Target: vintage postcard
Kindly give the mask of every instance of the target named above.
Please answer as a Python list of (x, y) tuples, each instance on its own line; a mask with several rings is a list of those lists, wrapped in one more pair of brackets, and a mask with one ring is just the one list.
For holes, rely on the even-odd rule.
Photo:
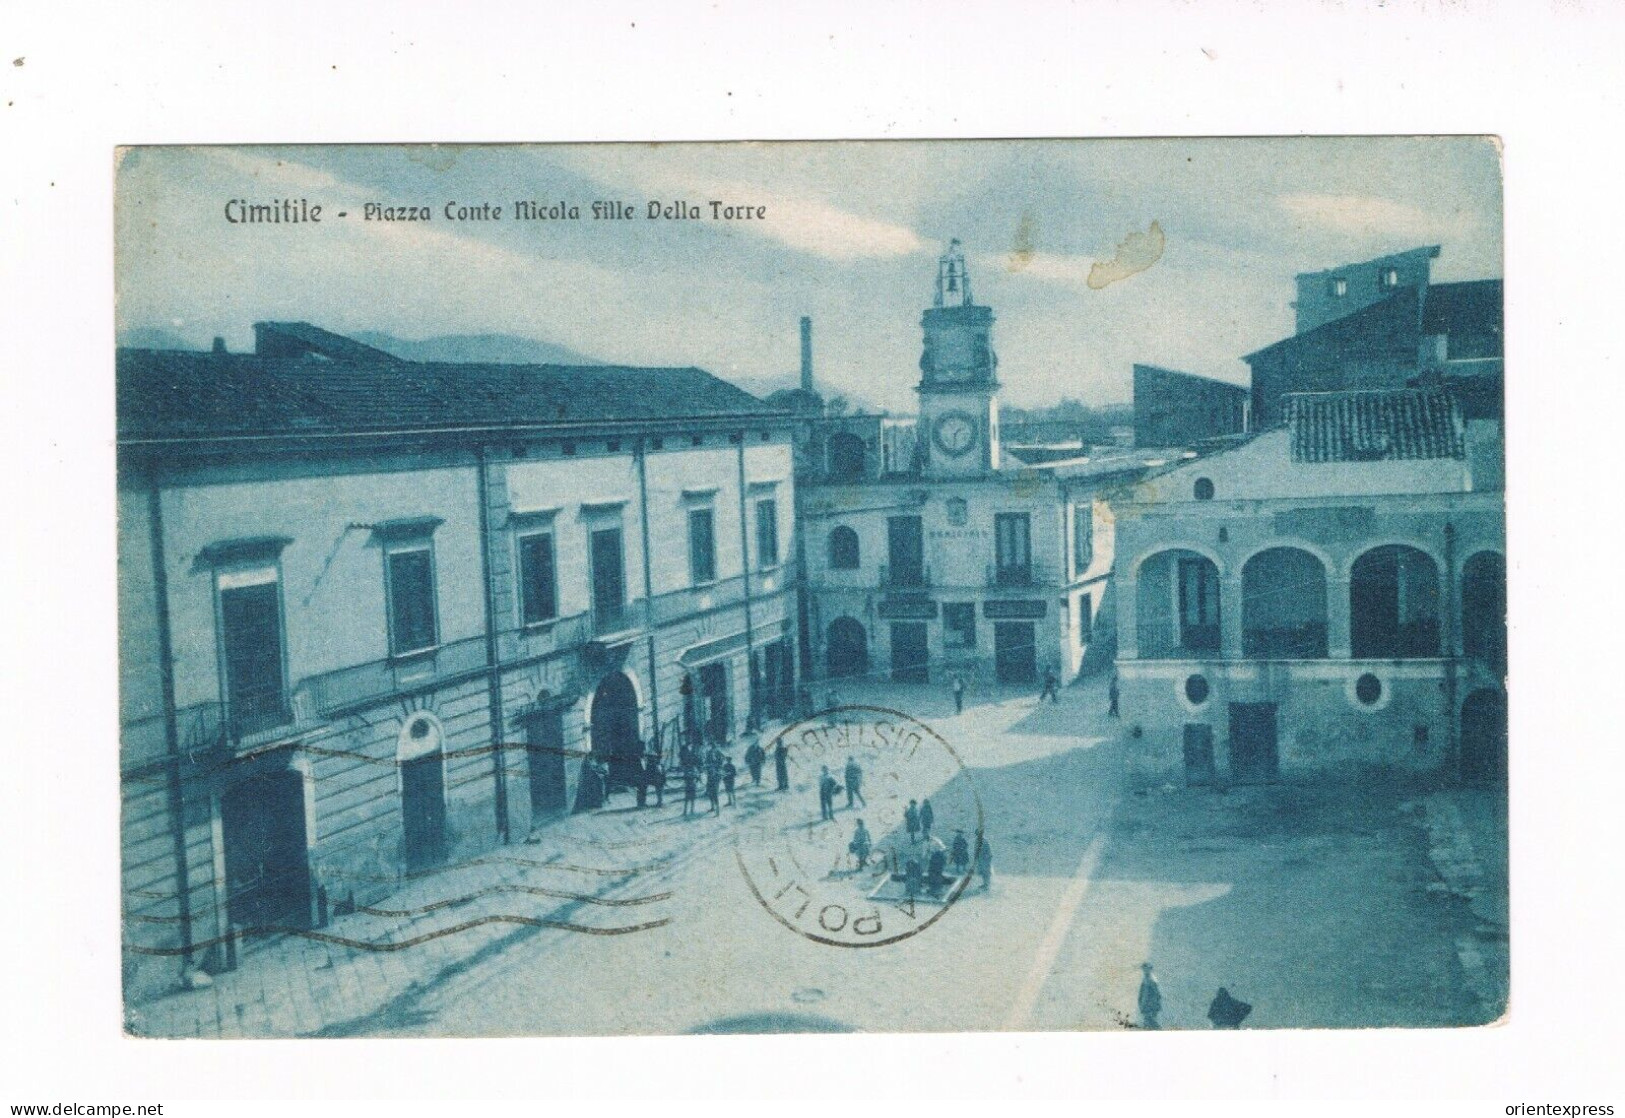
[(1509, 1007), (1501, 150), (1490, 137), (1335, 138), (530, 146), (132, 147), (116, 154), (117, 471), (123, 997), (128, 1032), (153, 1038), (1451, 1027), (1497, 1022)]

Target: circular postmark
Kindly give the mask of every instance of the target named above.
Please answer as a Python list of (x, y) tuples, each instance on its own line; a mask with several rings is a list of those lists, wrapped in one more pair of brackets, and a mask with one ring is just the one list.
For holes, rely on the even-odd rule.
[(776, 735), (767, 749), (770, 767), (782, 760), (790, 776), (789, 803), (736, 833), (736, 858), (746, 883), (762, 907), (780, 924), (815, 942), (838, 947), (879, 947), (913, 936), (935, 923), (964, 895), (974, 879), (984, 828), (983, 807), (967, 770), (954, 748), (930, 726), (904, 713), (880, 707), (845, 705), (831, 708), (789, 726)]

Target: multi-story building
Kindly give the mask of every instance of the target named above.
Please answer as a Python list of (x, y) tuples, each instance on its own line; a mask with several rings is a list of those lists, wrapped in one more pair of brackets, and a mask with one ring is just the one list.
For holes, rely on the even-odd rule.
[(1120, 692), (1134, 766), (1144, 778), (1233, 783), (1268, 781), (1284, 770), (1313, 771), (1351, 763), (1437, 770), (1471, 779), (1491, 779), (1504, 772), (1506, 740), (1504, 507), (1498, 422), (1468, 419), (1450, 391), (1401, 389), (1291, 395), (1284, 399), (1284, 422), (1234, 448), (1183, 463), (1142, 480), (1116, 509)]
[(1004, 458), (1000, 446), (997, 359), (992, 346), (993, 311), (973, 301), (963, 256), (955, 242), (939, 262), (934, 305), (924, 312), (919, 415), (913, 423), (857, 417), (826, 423), (801, 469), (803, 546), (809, 598), (805, 623), (810, 667), (832, 678), (872, 675), (916, 683), (957, 673), (969, 680), (1029, 685), (1048, 669), (1070, 679), (1089, 661), (1111, 659), (1112, 518), (1103, 498), (1106, 487), (1138, 477), (1146, 463), (1129, 454), (1029, 465)]
[(1471, 417), (1498, 415), (1502, 393), (1502, 295), (1500, 279), (1441, 284), (1430, 282), (1431, 261), (1440, 255), (1436, 245), (1367, 261), (1297, 276), (1296, 333), (1244, 357), (1251, 369), (1253, 426), (1262, 429), (1282, 422), (1284, 399), (1294, 393), (1387, 389), (1448, 384)]
[(592, 803), (583, 761), (598, 758), (614, 784), (650, 742), (668, 749), (684, 732), (722, 739), (790, 705), (795, 677), (794, 485), (788, 416), (700, 370), (409, 363), (302, 323), (258, 324), (255, 354), (119, 351), (118, 396), (123, 853), (127, 976), (133, 992), (173, 983), (180, 965), (217, 963), (245, 930), (310, 927), (330, 911), (386, 895), (405, 874), (525, 837), (536, 823)]

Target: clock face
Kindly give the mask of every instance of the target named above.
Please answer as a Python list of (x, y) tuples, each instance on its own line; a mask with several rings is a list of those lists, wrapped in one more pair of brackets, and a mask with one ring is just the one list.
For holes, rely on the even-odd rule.
[(976, 419), (967, 413), (954, 410), (943, 415), (934, 424), (933, 438), (939, 448), (949, 456), (960, 457), (967, 453), (976, 445), (978, 429)]

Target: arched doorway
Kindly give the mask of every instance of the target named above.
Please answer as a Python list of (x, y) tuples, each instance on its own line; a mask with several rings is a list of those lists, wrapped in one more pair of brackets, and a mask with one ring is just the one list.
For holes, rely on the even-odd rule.
[(310, 875), (307, 855), (303, 775), (292, 768), (251, 777), (230, 787), (221, 795), (221, 821), (227, 892), (227, 919), (240, 928), (304, 928), (310, 925)]
[(1353, 564), (1350, 580), (1351, 642), (1353, 658), (1430, 658), (1440, 656), (1440, 596), (1437, 566), (1431, 556), (1416, 548), (1402, 545), (1384, 545), (1366, 552)]
[(1463, 704), (1461, 714), (1461, 752), (1460, 775), (1465, 783), (1480, 785), (1492, 785), (1505, 781), (1507, 770), (1508, 727), (1505, 693), (1485, 688), (1471, 692)]
[(1505, 677), (1507, 660), (1506, 575), (1504, 558), (1497, 552), (1474, 553), (1464, 564), (1461, 585), (1462, 632), (1463, 650), (1466, 656), (1482, 661), (1499, 677)]
[(627, 786), (634, 783), (640, 769), (642, 748), (638, 733), (638, 701), (636, 691), (629, 677), (623, 672), (617, 671), (605, 676), (594, 693), (590, 718), (591, 759), (607, 766), (609, 786)]
[(1297, 547), (1274, 547), (1251, 556), (1242, 569), (1243, 654), (1250, 658), (1273, 659), (1315, 659), (1327, 657), (1327, 584), (1324, 566), (1316, 556)]
[(401, 796), (403, 859), (408, 870), (415, 871), (439, 864), (445, 857), (445, 795), (443, 729), (438, 719), (428, 712), (417, 712), (403, 726), (397, 743)]
[(862, 624), (849, 616), (835, 619), (828, 627), (827, 640), (828, 675), (833, 678), (846, 678), (866, 675), (868, 671), (868, 652), (866, 632)]

